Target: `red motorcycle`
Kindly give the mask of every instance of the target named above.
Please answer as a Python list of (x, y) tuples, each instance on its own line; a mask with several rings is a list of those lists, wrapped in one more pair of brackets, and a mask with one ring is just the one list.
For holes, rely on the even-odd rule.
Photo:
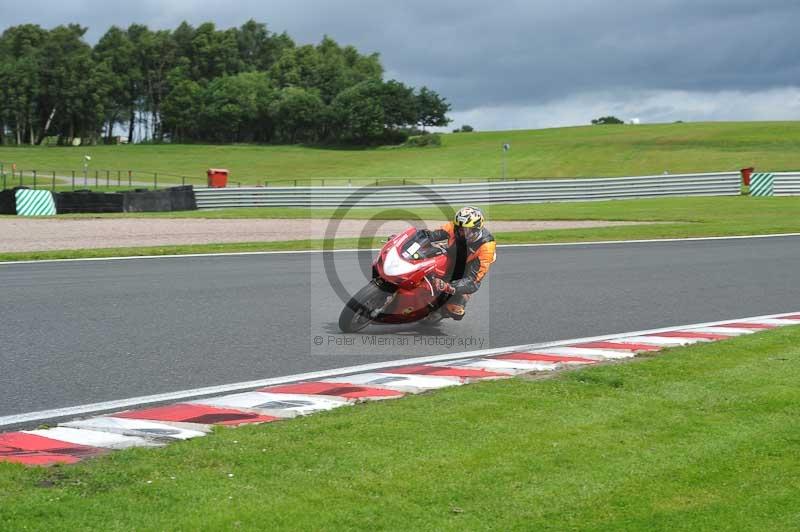
[(452, 274), (455, 257), (444, 248), (431, 241), (427, 232), (412, 227), (388, 240), (381, 250), (372, 267), (372, 281), (359, 291), (348, 301), (339, 318), (339, 328), (346, 333), (357, 332), (373, 322), (393, 324), (409, 323), (427, 319), (434, 322), (449, 316), (443, 305), (450, 295), (436, 292), (431, 281), (434, 277), (447, 278)]

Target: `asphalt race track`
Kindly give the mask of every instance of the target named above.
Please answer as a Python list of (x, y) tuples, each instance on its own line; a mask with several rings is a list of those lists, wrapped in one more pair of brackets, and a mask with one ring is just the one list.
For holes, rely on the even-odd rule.
[[(435, 329), (415, 326), (370, 327), (361, 335), (340, 335), (335, 324), (343, 304), (331, 288), (320, 253), (311, 253), (11, 264), (0, 265), (2, 316), (0, 323), (0, 416), (409, 357), (556, 340), (798, 310), (800, 299), (800, 236), (756, 239), (500, 248), (496, 265), (462, 322), (447, 321)], [(355, 252), (334, 253), (337, 276), (353, 292), (366, 281)]]

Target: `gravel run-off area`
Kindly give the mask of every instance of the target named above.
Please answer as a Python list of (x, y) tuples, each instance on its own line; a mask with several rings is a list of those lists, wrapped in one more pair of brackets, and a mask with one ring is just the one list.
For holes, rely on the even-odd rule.
[[(197, 244), (279, 241), (318, 239), (329, 237), (340, 238), (393, 234), (408, 228), (409, 222), (381, 220), (339, 220), (336, 228), (335, 223), (326, 220), (296, 219), (189, 219), (143, 218), (45, 219), (10, 217), (0, 217), (0, 252), (15, 252), (99, 248), (159, 246)], [(497, 221), (486, 225), (494, 232), (506, 232), (634, 225), (638, 222), (586, 221)], [(424, 221), (413, 224), (430, 228), (439, 226), (442, 222)]]

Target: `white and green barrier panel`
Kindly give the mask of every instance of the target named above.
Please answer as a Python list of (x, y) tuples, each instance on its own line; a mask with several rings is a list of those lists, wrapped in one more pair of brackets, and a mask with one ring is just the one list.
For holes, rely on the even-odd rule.
[(44, 190), (18, 189), (15, 194), (17, 216), (52, 216), (56, 214), (56, 208), (53, 195), (50, 191)]
[(751, 196), (763, 197), (768, 196), (773, 196), (774, 192), (774, 174), (770, 173), (755, 173), (751, 175), (749, 192)]

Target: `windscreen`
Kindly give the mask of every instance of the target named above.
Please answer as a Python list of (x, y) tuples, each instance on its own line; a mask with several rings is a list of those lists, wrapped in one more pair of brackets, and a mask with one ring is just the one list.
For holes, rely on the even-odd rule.
[(427, 231), (417, 231), (414, 236), (407, 241), (403, 246), (402, 255), (406, 260), (418, 260), (430, 258), (442, 254), (443, 250), (438, 247), (433, 245), (428, 235)]

